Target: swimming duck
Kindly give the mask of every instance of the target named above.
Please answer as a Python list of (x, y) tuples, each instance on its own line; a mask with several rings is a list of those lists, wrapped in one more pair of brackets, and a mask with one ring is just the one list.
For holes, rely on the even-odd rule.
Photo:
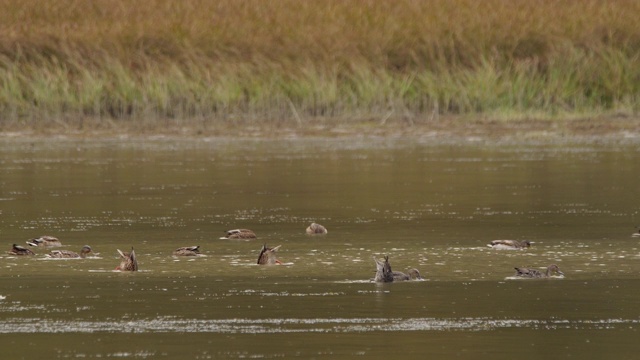
[(528, 248), (531, 246), (531, 242), (527, 240), (517, 241), (519, 240), (495, 240), (486, 246), (496, 249), (505, 250), (514, 250)]
[(31, 239), (30, 241), (27, 241), (27, 244), (31, 246), (35, 246), (54, 247), (62, 246), (62, 245), (59, 239), (55, 237), (51, 236), (48, 236), (44, 235), (46, 236), (41, 236), (38, 238)]
[(219, 239), (253, 239), (257, 238), (256, 234), (251, 230), (247, 229), (234, 229), (232, 230), (228, 230), (226, 233), (226, 237), (222, 237)]
[(187, 247), (181, 247), (175, 250), (173, 253), (174, 256), (196, 256), (200, 255), (199, 246), (191, 246)]
[(327, 229), (323, 226), (319, 224), (315, 223), (312, 223), (311, 225), (306, 228), (306, 233), (310, 235), (317, 235), (326, 234), (328, 233)]
[(269, 248), (264, 244), (257, 260), (257, 264), (262, 265), (267, 265), (282, 264), (281, 261), (276, 258), (276, 253), (281, 245), (277, 246), (273, 248)]
[(13, 244), (11, 251), (7, 251), (7, 254), (14, 255), (21, 255), (19, 256), (26, 255), (35, 255), (35, 253), (31, 250), (27, 248), (20, 246), (16, 244)]
[(404, 272), (394, 271), (392, 272), (394, 280), (395, 281), (406, 281), (415, 279), (417, 280), (421, 280), (423, 279), (420, 274), (418, 270), (414, 268), (408, 270), (407, 274), (403, 273)]
[(376, 264), (376, 274), (374, 278), (374, 282), (394, 282), (394, 275), (389, 262), (388, 256), (384, 256), (384, 261), (379, 260), (374, 257), (373, 258)]
[(130, 253), (123, 252), (117, 248), (117, 250), (121, 257), (121, 261), (120, 265), (115, 270), (126, 271), (138, 271), (138, 265), (137, 260), (133, 246)]
[(536, 269), (526, 268), (521, 268), (515, 267), (516, 272), (515, 276), (526, 278), (547, 278), (555, 274), (564, 275), (564, 274), (555, 263), (551, 265), (549, 265), (544, 273)]
[(84, 245), (81, 249), (79, 254), (75, 252), (67, 250), (52, 250), (47, 256), (47, 257), (52, 258), (85, 258), (87, 254), (91, 253), (92, 251), (91, 247), (88, 245)]

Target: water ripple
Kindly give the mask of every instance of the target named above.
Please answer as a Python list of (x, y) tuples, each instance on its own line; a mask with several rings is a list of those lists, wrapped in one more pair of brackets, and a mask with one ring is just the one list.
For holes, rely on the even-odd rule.
[(273, 319), (221, 319), (217, 320), (183, 319), (168, 317), (161, 317), (154, 319), (97, 321), (72, 320), (72, 321), (31, 318), (14, 318), (3, 321), (0, 325), (0, 333), (108, 333), (117, 332), (146, 333), (189, 333), (194, 332), (239, 334), (288, 333), (352, 333), (375, 332), (434, 331), (487, 331), (508, 328), (524, 328), (554, 330), (563, 329), (600, 330), (640, 324), (640, 319), (624, 319), (620, 318), (575, 320), (561, 319), (546, 320), (524, 319), (463, 318), (455, 319), (417, 318), (400, 319), (374, 318), (321, 318), (305, 319), (295, 318)]

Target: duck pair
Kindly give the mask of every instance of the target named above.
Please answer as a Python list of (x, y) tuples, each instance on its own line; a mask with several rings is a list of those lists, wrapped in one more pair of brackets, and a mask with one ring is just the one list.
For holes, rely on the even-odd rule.
[[(271, 248), (264, 244), (259, 255), (257, 262), (258, 265), (269, 265), (282, 264), (280, 260), (277, 259), (277, 252), (281, 246), (281, 245)], [(174, 251), (174, 256), (196, 256), (200, 254), (199, 250), (199, 246), (193, 246), (191, 247), (185, 247), (179, 248)]]
[[(257, 239), (256, 233), (249, 229), (234, 229), (226, 231), (226, 236), (219, 238), (222, 239)], [(305, 230), (306, 234), (311, 235), (322, 235), (328, 233), (327, 229), (323, 226), (319, 224), (315, 223), (311, 223)]]
[[(115, 270), (124, 271), (138, 271), (139, 268), (136, 255), (133, 246), (130, 252), (124, 252), (117, 248), (121, 261), (120, 265)], [(200, 254), (199, 247), (201, 246), (190, 246), (188, 247), (182, 247), (175, 250), (173, 254), (177, 256), (196, 256)]]
[(384, 256), (384, 261), (373, 258), (376, 264), (376, 273), (374, 279), (375, 282), (385, 282), (383, 283), (391, 282), (406, 281), (414, 279), (422, 280), (423, 279), (417, 269), (410, 269), (407, 274), (397, 271), (392, 271), (388, 256)]
[[(52, 250), (46, 256), (50, 258), (84, 258), (93, 251), (89, 245), (84, 245), (81, 249), (79, 253), (73, 251), (67, 250)], [(6, 252), (11, 255), (23, 256), (36, 255), (33, 251), (27, 248), (20, 246), (16, 244), (13, 244), (12, 249)]]
[[(139, 268), (136, 255), (133, 246), (130, 252), (124, 252), (117, 248), (121, 260), (120, 265), (115, 269), (121, 271), (138, 271)], [(200, 254), (199, 250), (199, 246), (190, 246), (188, 247), (182, 247), (175, 250), (173, 254), (177, 256), (196, 256)]]
[[(552, 264), (547, 267), (545, 272), (530, 268), (521, 268), (515, 267), (516, 272), (515, 276), (525, 278), (547, 278), (556, 275), (565, 275), (556, 264)], [(531, 245), (531, 242), (527, 240), (493, 240), (488, 246), (495, 249), (510, 250), (528, 249)]]
[[(138, 271), (138, 266), (137, 261), (133, 247), (130, 253), (125, 253), (118, 249), (118, 251), (121, 257), (121, 264), (115, 269), (122, 271)], [(79, 254), (68, 250), (52, 250), (47, 256), (53, 258), (84, 258), (87, 254), (91, 252), (91, 248), (87, 245), (84, 245)], [(14, 244), (12, 248), (8, 253), (12, 255), (36, 255), (33, 251), (27, 248)]]
[[(376, 274), (374, 278), (374, 282), (384, 282), (384, 283), (410, 280), (414, 278), (418, 279), (422, 279), (417, 269), (410, 269), (407, 274), (400, 272), (392, 271), (388, 256), (384, 256), (384, 261), (373, 258), (376, 264)], [(531, 268), (523, 268), (515, 267), (516, 272), (515, 276), (523, 278), (548, 278), (557, 275), (565, 276), (556, 264), (552, 264), (547, 267), (546, 272)]]
[[(81, 249), (79, 253), (73, 251), (67, 250), (52, 250), (46, 256), (50, 258), (84, 258), (93, 251), (89, 245), (84, 245)], [(32, 239), (26, 243), (29, 245), (36, 247), (58, 247), (62, 246), (61, 241), (57, 238), (53, 236), (44, 235), (37, 238)]]

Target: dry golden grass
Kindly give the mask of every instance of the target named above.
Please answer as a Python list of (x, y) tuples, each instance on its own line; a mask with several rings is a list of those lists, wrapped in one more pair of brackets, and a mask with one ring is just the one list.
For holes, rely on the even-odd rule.
[(434, 113), (475, 113), (556, 116), (560, 114), (618, 111), (637, 113), (640, 90), (640, 1), (581, 0), (559, 2), (551, 0), (523, 1), (476, 0), (386, 1), (334, 0), (330, 1), (258, 0), (194, 1), (65, 0), (44, 2), (35, 0), (13, 1), (0, 1), (0, 112), (6, 122), (35, 122), (52, 117), (63, 119), (78, 117), (210, 119), (207, 121), (301, 119), (321, 117), (369, 118), (405, 117), (420, 119), (432, 117)]

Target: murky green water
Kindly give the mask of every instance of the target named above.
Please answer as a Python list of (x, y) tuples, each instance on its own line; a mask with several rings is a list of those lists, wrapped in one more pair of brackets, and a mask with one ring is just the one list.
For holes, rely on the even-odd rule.
[[(427, 142), (373, 139), (237, 141), (226, 139), (175, 141), (158, 139), (146, 141), (64, 141), (34, 142), (8, 139), (0, 143), (0, 237), (4, 248), (0, 258), (0, 339), (4, 358), (274, 358), (283, 357), (448, 358), (493, 359), (588, 358), (631, 359), (637, 357), (640, 325), (640, 237), (631, 237), (640, 221), (640, 144), (507, 145), (471, 144), (431, 145)], [(36, 248), (36, 257), (15, 257), (3, 253), (16, 243), (44, 234), (60, 237), (65, 249), (77, 251), (86, 243), (98, 254), (91, 258), (76, 260), (45, 259), (46, 249)], [(380, 285), (370, 282), (376, 267), (371, 257), (389, 255), (394, 271), (417, 267), (427, 280)], [(559, 265), (566, 277), (541, 280), (512, 280), (513, 266), (545, 267), (553, 262)], [(119, 274), (117, 248), (126, 250), (135, 247), (141, 272)], [(280, 246), (281, 266), (265, 267), (254, 265), (263, 243)], [(493, 239), (527, 239), (535, 243), (526, 251), (498, 251), (485, 246)], [(225, 230), (238, 227), (255, 230), (259, 240), (219, 240)], [(193, 259), (171, 257), (174, 248), (199, 244), (205, 256)], [(327, 236), (309, 237), (303, 231), (314, 220), (330, 229)]]

